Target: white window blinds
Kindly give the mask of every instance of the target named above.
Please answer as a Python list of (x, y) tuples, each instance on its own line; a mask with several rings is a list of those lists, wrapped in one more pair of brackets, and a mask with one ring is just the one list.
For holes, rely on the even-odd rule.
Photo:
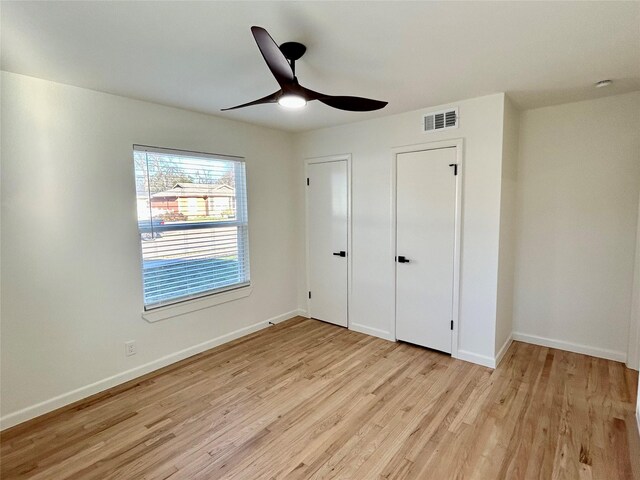
[(137, 198), (138, 225), (142, 255), (144, 306), (146, 310), (249, 285), (250, 281), (245, 163), (242, 158), (180, 151), (134, 145), (134, 157)]

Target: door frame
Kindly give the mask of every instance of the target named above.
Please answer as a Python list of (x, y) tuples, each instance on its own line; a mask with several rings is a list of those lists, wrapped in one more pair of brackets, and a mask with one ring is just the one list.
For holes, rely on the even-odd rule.
[(391, 149), (391, 235), (390, 270), (393, 276), (394, 294), (394, 307), (393, 338), (397, 340), (396, 333), (397, 311), (397, 264), (395, 260), (397, 245), (397, 158), (398, 154), (450, 148), (456, 148), (456, 162), (458, 166), (458, 174), (455, 178), (455, 192), (454, 245), (452, 318), (454, 325), (452, 332), (451, 357), (458, 358), (458, 343), (460, 324), (459, 320), (460, 300), (461, 247), (462, 229), (462, 191), (464, 171), (463, 152), (464, 144), (463, 137), (446, 140), (395, 147)]
[[(308, 177), (309, 165), (316, 164), (346, 161), (347, 174), (347, 258), (347, 329), (350, 329), (351, 321), (352, 256), (352, 158), (351, 154), (339, 154), (326, 156), (309, 158), (305, 159), (304, 179), (305, 183), (305, 260), (306, 290), (310, 292), (310, 251), (309, 218), (309, 196), (306, 181)], [(307, 317), (311, 319), (311, 313), (310, 300), (307, 294), (306, 299), (306, 305)]]

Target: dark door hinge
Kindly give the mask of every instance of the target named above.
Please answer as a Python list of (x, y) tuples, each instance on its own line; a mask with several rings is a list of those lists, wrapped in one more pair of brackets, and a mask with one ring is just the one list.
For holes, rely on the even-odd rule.
[(451, 322), (451, 328), (450, 326), (451, 330), (453, 330), (454, 327), (454, 323), (452, 319)]
[(458, 172), (458, 164), (449, 164), (450, 167), (454, 167), (454, 176), (457, 176)]
[(308, 186), (310, 185), (310, 181), (308, 177), (306, 180), (307, 187)]
[(311, 293), (309, 290), (308, 294), (308, 298), (311, 299)]

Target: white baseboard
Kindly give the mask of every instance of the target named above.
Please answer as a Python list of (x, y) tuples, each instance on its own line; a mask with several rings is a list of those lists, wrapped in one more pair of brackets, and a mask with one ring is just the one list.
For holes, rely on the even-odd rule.
[(617, 351), (584, 345), (527, 334), (515, 332), (512, 335), (514, 340), (557, 349), (565, 350), (571, 352), (578, 353), (620, 362), (625, 363), (627, 355), (626, 352)]
[(354, 323), (350, 323), (348, 327), (351, 330), (380, 338), (391, 341), (395, 341), (396, 340), (393, 335), (389, 332), (384, 330), (375, 328), (360, 324)]
[(299, 310), (294, 310), (234, 331), (182, 350), (165, 356), (153, 361), (79, 388), (9, 414), (0, 418), (0, 431), (62, 407), (121, 384), (205, 351), (267, 327), (271, 324), (276, 324), (294, 317), (300, 315)]
[(495, 359), (495, 363), (496, 367), (499, 365), (507, 351), (511, 345), (513, 341), (513, 339), (512, 335), (509, 335), (509, 336), (497, 354)]
[(267, 323), (278, 324), (285, 321), (298, 316), (305, 316), (305, 312), (303, 310), (297, 309), (275, 317), (269, 318), (271, 319), (266, 320)]
[(481, 355), (475, 353), (462, 350), (458, 349), (457, 354), (455, 358), (465, 361), (480, 365), (491, 368), (496, 368), (496, 359), (489, 356)]

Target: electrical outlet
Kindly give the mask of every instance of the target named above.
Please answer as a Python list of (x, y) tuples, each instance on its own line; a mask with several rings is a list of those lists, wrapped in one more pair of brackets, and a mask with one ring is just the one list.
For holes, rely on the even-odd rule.
[(137, 354), (137, 350), (135, 341), (131, 340), (133, 341), (129, 341), (125, 342), (125, 355), (127, 356), (131, 356)]

